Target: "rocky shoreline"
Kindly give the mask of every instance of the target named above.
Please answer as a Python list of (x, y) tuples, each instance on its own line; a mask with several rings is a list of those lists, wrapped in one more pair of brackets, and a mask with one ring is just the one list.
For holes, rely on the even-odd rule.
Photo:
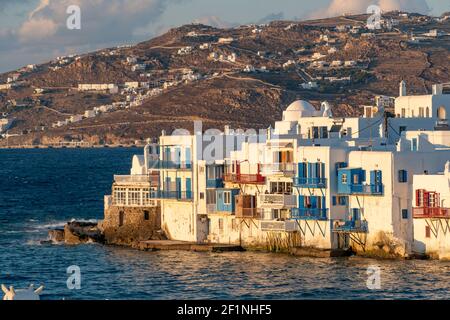
[[(96, 243), (104, 245), (111, 245), (127, 247), (142, 251), (178, 250), (203, 252), (253, 251), (274, 252), (267, 248), (247, 246), (219, 244), (200, 244), (169, 240), (163, 231), (159, 230), (155, 232), (146, 240), (140, 240), (111, 237), (105, 236), (105, 231), (102, 226), (102, 223), (71, 221), (62, 228), (53, 229), (48, 231), (49, 239), (41, 242), (44, 244), (62, 243), (68, 245), (77, 245), (91, 243)], [(367, 258), (382, 259), (395, 259), (399, 260), (410, 259), (431, 259), (434, 257), (412, 255), (402, 257), (386, 249), (388, 248), (362, 253), (357, 253), (350, 249), (346, 250), (328, 250), (309, 247), (296, 247), (276, 252), (301, 257), (321, 258), (359, 256)]]

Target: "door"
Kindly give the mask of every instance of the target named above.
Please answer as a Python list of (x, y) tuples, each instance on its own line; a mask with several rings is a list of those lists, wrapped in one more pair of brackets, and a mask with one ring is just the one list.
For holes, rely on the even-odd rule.
[(178, 199), (180, 199), (182, 197), (181, 186), (181, 178), (176, 178), (176, 194)]
[(187, 199), (191, 199), (192, 198), (192, 194), (191, 187), (192, 189), (191, 184), (192, 186), (191, 182), (191, 178), (186, 178), (186, 197)]

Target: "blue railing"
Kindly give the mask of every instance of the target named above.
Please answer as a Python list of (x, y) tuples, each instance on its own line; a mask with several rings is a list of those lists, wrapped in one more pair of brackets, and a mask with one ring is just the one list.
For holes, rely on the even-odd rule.
[(157, 160), (155, 161), (149, 161), (149, 168), (152, 169), (174, 169), (187, 170), (191, 170), (193, 165), (189, 162), (168, 161), (161, 160)]
[(375, 184), (361, 185), (351, 184), (353, 185), (349, 185), (350, 194), (372, 195), (382, 195), (383, 193), (383, 185), (381, 184)]
[(192, 191), (150, 191), (149, 199), (172, 199), (176, 200), (185, 201), (192, 200), (193, 196)]
[(333, 231), (353, 232), (357, 232), (366, 233), (368, 232), (368, 222), (364, 220), (347, 220), (343, 225), (335, 227)]
[(206, 186), (208, 188), (223, 188), (224, 184), (223, 185), (223, 180), (222, 178), (218, 178), (216, 179), (207, 179)]
[(293, 208), (291, 211), (291, 219), (296, 220), (328, 220), (327, 215), (328, 209), (314, 208)]
[(298, 187), (317, 188), (326, 188), (327, 186), (327, 179), (318, 177), (313, 178), (309, 177), (295, 177), (294, 180), (294, 186)]

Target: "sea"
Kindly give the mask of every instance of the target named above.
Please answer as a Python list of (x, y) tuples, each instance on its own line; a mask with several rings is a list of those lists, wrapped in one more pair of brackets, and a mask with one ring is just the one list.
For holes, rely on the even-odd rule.
[[(450, 262), (411, 260), (407, 261), (389, 260), (375, 260), (356, 257), (344, 258), (304, 258), (272, 253), (247, 252), (225, 253), (205, 253), (162, 251), (158, 252), (142, 252), (126, 248), (89, 244), (77, 246), (42, 244), (48, 237), (48, 230), (59, 227), (72, 220), (97, 221), (103, 217), (103, 195), (110, 194), (113, 174), (129, 174), (132, 156), (144, 152), (138, 148), (99, 148), (95, 149), (42, 149), (0, 150), (0, 283), (17, 288), (24, 288), (32, 284), (45, 286), (41, 300), (109, 300), (128, 299), (132, 300), (151, 299), (344, 299), (450, 299)], [(79, 282), (74, 281), (73, 274), (67, 271), (79, 270)], [(372, 281), (375, 274), (380, 281)]]

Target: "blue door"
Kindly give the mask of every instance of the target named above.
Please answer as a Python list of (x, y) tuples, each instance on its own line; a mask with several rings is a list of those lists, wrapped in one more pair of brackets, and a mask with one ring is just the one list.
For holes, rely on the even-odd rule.
[(186, 178), (186, 198), (188, 199), (192, 199), (192, 193), (191, 189), (192, 191), (191, 182), (191, 178)]
[(181, 191), (181, 178), (176, 178), (176, 190), (177, 198), (180, 199), (182, 194)]

